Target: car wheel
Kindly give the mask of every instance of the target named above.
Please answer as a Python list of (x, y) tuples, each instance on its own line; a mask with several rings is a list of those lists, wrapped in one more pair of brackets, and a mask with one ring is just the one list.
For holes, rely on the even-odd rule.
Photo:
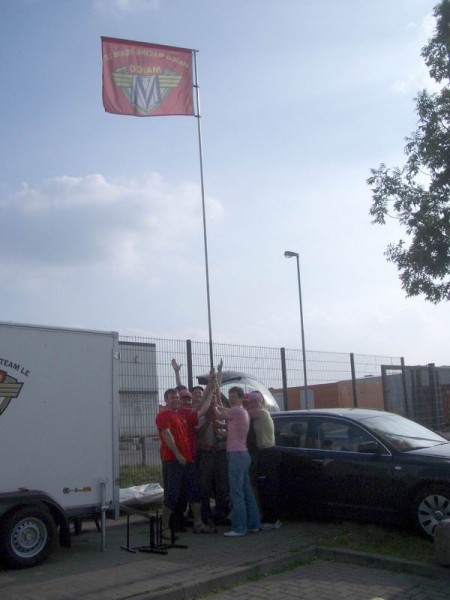
[(0, 559), (5, 566), (12, 568), (25, 568), (35, 566), (45, 561), (53, 549), (56, 539), (56, 524), (51, 514), (45, 507), (25, 506), (4, 517), (1, 523), (0, 550)]
[(431, 539), (433, 538), (436, 525), (444, 519), (450, 518), (450, 487), (444, 486), (433, 486), (422, 490), (417, 494), (413, 503), (413, 517), (416, 527), (422, 534)]

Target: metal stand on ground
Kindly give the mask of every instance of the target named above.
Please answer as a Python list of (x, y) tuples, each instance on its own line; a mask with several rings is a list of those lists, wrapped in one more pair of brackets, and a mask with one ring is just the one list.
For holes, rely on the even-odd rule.
[(101, 513), (101, 550), (104, 551), (106, 550), (106, 512), (107, 508), (106, 497), (106, 484), (107, 480), (100, 480), (101, 491), (101, 495), (102, 501), (100, 509)]
[[(175, 532), (171, 528), (171, 538), (170, 543), (163, 543), (162, 532), (162, 518), (158, 511), (152, 515), (146, 512), (127, 507), (122, 506), (121, 510), (127, 514), (126, 546), (121, 546), (121, 549), (134, 553), (139, 552), (163, 554), (167, 554), (167, 551), (172, 548), (177, 548), (186, 549), (188, 546), (175, 543), (176, 539)], [(149, 544), (138, 546), (130, 546), (130, 516), (135, 515), (146, 518), (149, 523)]]

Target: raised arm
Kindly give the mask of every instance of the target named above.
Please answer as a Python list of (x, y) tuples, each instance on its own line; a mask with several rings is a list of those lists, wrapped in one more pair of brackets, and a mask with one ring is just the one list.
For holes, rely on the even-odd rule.
[(181, 369), (182, 365), (178, 365), (178, 364), (175, 358), (173, 358), (171, 362), (171, 365), (175, 373), (176, 382), (176, 386), (182, 386), (180, 374)]
[(198, 416), (200, 417), (204, 415), (208, 411), (210, 407), (215, 394), (216, 390), (219, 389), (221, 378), (222, 372), (223, 362), (222, 359), (217, 368), (217, 374), (212, 370), (210, 376), (207, 386), (203, 395), (204, 400), (198, 410)]
[(218, 405), (219, 406), (223, 406), (222, 403), (220, 388), (222, 383), (222, 374), (223, 360), (221, 360), (218, 366), (217, 377), (217, 385), (215, 389), (215, 396), (214, 403)]

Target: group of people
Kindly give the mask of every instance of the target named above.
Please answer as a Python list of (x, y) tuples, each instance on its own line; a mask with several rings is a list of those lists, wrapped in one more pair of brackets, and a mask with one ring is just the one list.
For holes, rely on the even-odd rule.
[[(164, 539), (173, 539), (174, 519), (188, 504), (192, 515), (194, 533), (212, 533), (217, 531), (213, 525), (231, 523), (231, 528), (223, 534), (227, 537), (241, 537), (248, 533), (280, 528), (282, 524), (279, 518), (279, 492), (278, 475), (280, 459), (275, 443), (273, 421), (260, 392), (254, 391), (246, 395), (240, 386), (230, 387), (228, 394), (228, 407), (223, 404), (220, 391), (222, 363), (211, 373), (206, 389), (196, 385), (190, 392), (181, 382), (180, 367), (174, 359), (172, 363), (176, 378), (176, 386), (164, 392), (165, 408), (157, 414), (156, 423), (161, 442), (161, 454), (163, 470), (164, 501), (162, 515), (162, 535)], [(210, 508), (212, 498), (215, 506)]]

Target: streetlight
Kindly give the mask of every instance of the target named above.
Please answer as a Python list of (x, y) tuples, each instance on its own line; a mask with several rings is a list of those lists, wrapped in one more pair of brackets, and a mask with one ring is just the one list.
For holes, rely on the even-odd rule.
[(304, 331), (303, 316), (302, 301), (301, 284), (300, 273), (299, 254), (295, 252), (289, 251), (285, 251), (283, 255), (287, 258), (295, 257), (297, 262), (298, 288), (299, 296), (300, 318), (302, 347), (303, 369), (304, 380), (305, 398), (305, 404), (307, 409), (309, 409), (308, 394), (307, 376), (306, 361), (306, 355), (305, 342)]

